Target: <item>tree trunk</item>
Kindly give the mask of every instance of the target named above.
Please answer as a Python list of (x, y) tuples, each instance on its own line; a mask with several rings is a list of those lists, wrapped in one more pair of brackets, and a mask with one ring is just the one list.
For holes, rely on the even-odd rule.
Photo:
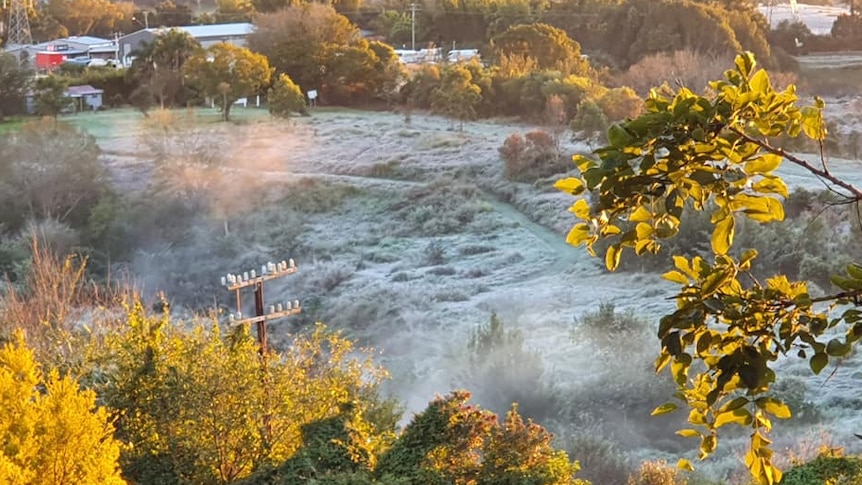
[(222, 112), (223, 117), (223, 121), (229, 121), (229, 113), (231, 105), (228, 103), (228, 99), (226, 94), (223, 94), (223, 114)]

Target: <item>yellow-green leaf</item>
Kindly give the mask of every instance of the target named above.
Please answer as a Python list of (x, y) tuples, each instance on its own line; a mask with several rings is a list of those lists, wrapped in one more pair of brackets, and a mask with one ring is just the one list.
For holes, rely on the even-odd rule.
[(717, 439), (715, 435), (708, 435), (702, 437), (700, 448), (701, 456), (702, 459), (714, 452), (717, 444)]
[(761, 69), (754, 74), (749, 82), (750, 88), (754, 91), (759, 93), (764, 94), (771, 90), (771, 86), (767, 72), (765, 70)]
[(622, 249), (619, 245), (610, 245), (607, 250), (605, 260), (606, 266), (610, 271), (614, 271), (618, 266), (620, 262), (621, 257)]
[(735, 409), (726, 411), (718, 414), (714, 426), (717, 428), (730, 423), (735, 423), (743, 426), (747, 426), (751, 424), (753, 418), (750, 412), (744, 408), (737, 408)]
[(569, 193), (573, 195), (577, 195), (583, 192), (584, 188), (582, 181), (580, 179), (572, 177), (568, 177), (555, 182), (554, 187), (564, 192)]
[(595, 166), (595, 162), (589, 159), (582, 155), (573, 155), (573, 161), (579, 170), (582, 173), (591, 168)]
[(726, 215), (723, 219), (717, 222), (712, 235), (711, 242), (713, 252), (718, 255), (725, 255), (731, 246), (734, 234), (734, 226), (735, 222), (732, 215)]
[(779, 419), (787, 419), (791, 417), (791, 410), (786, 404), (774, 398), (766, 397), (762, 397), (755, 401), (756, 405), (765, 412), (774, 416)]
[(657, 416), (667, 414), (677, 409), (677, 404), (670, 402), (661, 405), (657, 407), (651, 412), (651, 416)]
[(826, 353), (821, 352), (813, 355), (810, 360), (810, 366), (812, 370), (815, 374), (819, 374), (822, 370), (828, 363), (829, 358)]
[(789, 192), (787, 186), (782, 179), (777, 177), (773, 178), (769, 178), (760, 180), (751, 185), (753, 190), (760, 193), (773, 193), (778, 194), (785, 198), (785, 199), (789, 197)]
[(569, 232), (566, 239), (567, 243), (574, 246), (578, 246), (585, 242), (589, 237), (589, 229), (587, 223), (579, 223), (574, 226)]
[(633, 222), (645, 222), (650, 220), (652, 216), (648, 209), (643, 206), (638, 206), (638, 208), (630, 215), (629, 220)]
[(825, 124), (823, 120), (821, 109), (813, 107), (806, 107), (801, 110), (802, 116), (802, 127), (805, 135), (814, 140), (820, 140), (825, 139), (827, 132)]
[(689, 282), (688, 278), (684, 275), (678, 271), (673, 270), (663, 274), (662, 277), (667, 280), (673, 282), (681, 284), (688, 284)]
[(773, 171), (779, 167), (782, 161), (782, 157), (771, 153), (766, 153), (755, 159), (751, 160), (745, 164), (744, 169), (745, 172), (750, 175), (761, 174), (767, 174)]
[(852, 278), (858, 280), (862, 280), (862, 266), (854, 263), (850, 263), (846, 268), (848, 275)]
[(584, 220), (589, 220), (590, 209), (589, 204), (584, 198), (578, 200), (570, 207), (569, 211), (573, 213), (577, 217)]
[(636, 225), (636, 234), (638, 239), (646, 239), (653, 235), (653, 228), (651, 225), (644, 222), (641, 222)]
[(690, 461), (686, 459), (680, 459), (678, 460), (677, 465), (676, 465), (678, 469), (689, 471), (694, 471), (694, 468)]
[(701, 437), (701, 433), (696, 430), (692, 429), (681, 429), (676, 432), (676, 434), (682, 437), (687, 438), (697, 437)]

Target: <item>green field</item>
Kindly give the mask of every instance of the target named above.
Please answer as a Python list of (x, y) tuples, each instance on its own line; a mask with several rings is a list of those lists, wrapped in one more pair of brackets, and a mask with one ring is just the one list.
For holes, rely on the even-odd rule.
[[(141, 122), (145, 119), (143, 114), (133, 108), (125, 108), (96, 112), (87, 112), (60, 116), (58, 120), (80, 127), (95, 137), (99, 143), (114, 141), (136, 133), (141, 128)], [(268, 110), (261, 108), (247, 108), (237, 107), (232, 110), (230, 123), (241, 124), (254, 123), (271, 119)], [(207, 123), (218, 124), (222, 123), (218, 110), (207, 108), (195, 108), (194, 112), (198, 123), (207, 124)], [(14, 132), (27, 122), (39, 119), (34, 117), (10, 117), (4, 122), (0, 124), (0, 134)]]

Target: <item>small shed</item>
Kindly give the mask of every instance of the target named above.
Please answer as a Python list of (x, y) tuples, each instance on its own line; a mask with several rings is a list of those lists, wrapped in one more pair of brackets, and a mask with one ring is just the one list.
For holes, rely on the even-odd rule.
[(66, 92), (66, 96), (71, 98), (75, 101), (76, 111), (94, 111), (99, 109), (103, 103), (102, 96), (104, 92), (102, 89), (97, 89), (89, 85), (80, 85), (76, 86), (70, 86)]

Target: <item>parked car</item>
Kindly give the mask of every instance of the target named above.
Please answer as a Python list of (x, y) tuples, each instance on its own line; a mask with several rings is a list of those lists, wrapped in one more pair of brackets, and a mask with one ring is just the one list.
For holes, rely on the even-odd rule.
[(85, 66), (88, 66), (91, 59), (85, 56), (78, 56), (80, 57), (68, 58), (62, 63), (65, 64)]
[(112, 59), (108, 59), (94, 58), (89, 60), (88, 67), (107, 67), (120, 68), (121, 66), (118, 60)]

